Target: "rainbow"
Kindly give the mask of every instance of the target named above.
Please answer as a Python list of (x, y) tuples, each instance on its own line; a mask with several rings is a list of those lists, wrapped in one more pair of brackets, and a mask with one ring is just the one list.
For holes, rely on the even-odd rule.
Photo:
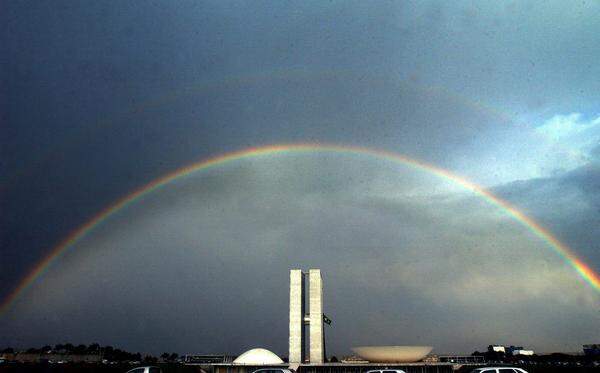
[(535, 235), (547, 243), (550, 248), (567, 262), (593, 289), (600, 292), (600, 276), (590, 267), (580, 260), (568, 246), (560, 241), (549, 231), (508, 202), (496, 196), (481, 186), (440, 167), (388, 151), (378, 150), (356, 146), (346, 146), (327, 144), (284, 144), (259, 147), (255, 147), (229, 153), (194, 163), (176, 170), (147, 184), (117, 201), (101, 211), (86, 223), (77, 228), (63, 240), (23, 278), (19, 284), (5, 299), (0, 306), (0, 312), (4, 312), (28, 289), (47, 272), (50, 267), (96, 227), (123, 209), (137, 201), (144, 196), (157, 190), (177, 179), (182, 178), (199, 171), (217, 167), (226, 163), (246, 158), (252, 158), (291, 153), (329, 153), (356, 154), (393, 162), (426, 172), (459, 185), (477, 195), (498, 208), (530, 230)]

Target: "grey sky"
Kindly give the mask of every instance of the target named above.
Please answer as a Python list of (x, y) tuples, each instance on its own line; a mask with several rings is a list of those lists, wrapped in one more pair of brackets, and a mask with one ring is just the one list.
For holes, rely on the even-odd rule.
[[(116, 199), (183, 165), (242, 148), (278, 143), (319, 142), (357, 145), (396, 152), (446, 168), (490, 188), (551, 230), (595, 270), (600, 272), (600, 180), (598, 164), (600, 132), (599, 4), (594, 2), (453, 2), (327, 2), (289, 3), (189, 2), (87, 4), (66, 2), (10, 3), (0, 16), (2, 156), (0, 296), (6, 297), (27, 273), (62, 239)], [(274, 156), (237, 162), (176, 182), (138, 202), (103, 224), (61, 260), (0, 319), (0, 346), (93, 341), (146, 351), (233, 352), (262, 345), (285, 355), (287, 304), (287, 271), (293, 267), (320, 267), (324, 271), (326, 306), (335, 321), (327, 339), (333, 353), (346, 354), (350, 345), (431, 343), (439, 351), (469, 352), (495, 342), (529, 345), (541, 350), (575, 350), (592, 339), (600, 326), (598, 292), (583, 282), (567, 264), (524, 227), (457, 186), (405, 167), (353, 156)]]

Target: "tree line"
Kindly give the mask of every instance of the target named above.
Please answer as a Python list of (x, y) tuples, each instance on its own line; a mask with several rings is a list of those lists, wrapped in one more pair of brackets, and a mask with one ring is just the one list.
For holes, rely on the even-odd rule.
[[(69, 343), (64, 344), (46, 345), (39, 348), (33, 347), (21, 350), (10, 347), (5, 348), (0, 350), (0, 353), (7, 354), (25, 353), (32, 354), (52, 354), (75, 355), (101, 355), (103, 360), (114, 361), (133, 361), (156, 362), (159, 360), (155, 356), (149, 355), (142, 356), (140, 352), (132, 353), (109, 345), (103, 346), (97, 343), (93, 343), (89, 345), (82, 344), (76, 345)], [(159, 356), (164, 361), (176, 361), (179, 356), (177, 353), (171, 353), (165, 352)]]

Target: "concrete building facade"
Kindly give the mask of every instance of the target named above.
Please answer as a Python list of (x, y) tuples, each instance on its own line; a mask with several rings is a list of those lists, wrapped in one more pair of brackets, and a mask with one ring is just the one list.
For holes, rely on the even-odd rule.
[(323, 307), (323, 296), (322, 279), (320, 269), (309, 269), (309, 296), (310, 300), (309, 305), (310, 344), (310, 364), (322, 364), (325, 358), (324, 341)]
[(305, 324), (309, 324), (310, 341), (309, 348), (309, 359), (311, 364), (322, 364), (325, 360), (325, 350), (323, 316), (323, 287), (321, 273), (319, 269), (310, 269), (308, 273), (309, 287), (309, 315), (305, 314), (305, 274), (302, 270), (296, 269), (290, 270), (290, 298), (289, 321), (289, 362), (299, 364), (305, 362)]
[(289, 361), (295, 363), (300, 363), (304, 362), (305, 356), (305, 338), (304, 327), (305, 309), (304, 303), (305, 298), (304, 279), (304, 274), (301, 270), (295, 269), (290, 271), (290, 293), (289, 316)]

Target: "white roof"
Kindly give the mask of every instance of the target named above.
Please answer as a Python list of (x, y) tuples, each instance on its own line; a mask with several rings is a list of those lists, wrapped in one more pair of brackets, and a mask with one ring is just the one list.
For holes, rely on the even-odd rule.
[(283, 360), (278, 357), (277, 355), (270, 351), (262, 348), (257, 348), (246, 351), (233, 361), (234, 364), (249, 365), (265, 365), (284, 364)]

